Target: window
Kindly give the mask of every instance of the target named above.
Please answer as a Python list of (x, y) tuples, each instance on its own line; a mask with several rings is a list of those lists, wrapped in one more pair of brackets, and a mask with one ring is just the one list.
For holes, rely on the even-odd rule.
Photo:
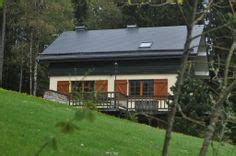
[(129, 86), (130, 96), (154, 96), (154, 81), (152, 80), (130, 80)]
[(72, 92), (77, 92), (81, 93), (90, 92), (94, 92), (94, 81), (73, 81), (72, 84)]
[(142, 82), (143, 96), (153, 96), (154, 94), (154, 81), (152, 80), (143, 80)]
[(72, 90), (70, 91), (75, 92), (82, 93), (82, 82), (78, 81), (72, 81), (72, 86), (71, 84), (72, 88), (71, 87)]
[(94, 92), (94, 81), (84, 81), (84, 92)]
[(150, 48), (152, 46), (152, 42), (142, 42), (139, 46), (139, 48)]
[(133, 80), (131, 81), (130, 82), (130, 95), (133, 96), (140, 96), (140, 81), (138, 80)]

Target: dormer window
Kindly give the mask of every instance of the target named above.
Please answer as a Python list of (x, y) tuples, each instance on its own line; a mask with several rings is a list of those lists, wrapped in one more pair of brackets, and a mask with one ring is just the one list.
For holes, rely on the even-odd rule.
[(142, 42), (139, 46), (139, 48), (150, 48), (152, 46), (152, 42)]

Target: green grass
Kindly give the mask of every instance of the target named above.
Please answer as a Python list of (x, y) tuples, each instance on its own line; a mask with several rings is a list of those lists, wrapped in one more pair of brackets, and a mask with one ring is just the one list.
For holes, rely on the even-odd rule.
[[(61, 134), (58, 138), (58, 144), (59, 150), (55, 151), (48, 147), (40, 154), (47, 156), (53, 155), (58, 156), (71, 156), (75, 155), (84, 156), (100, 156), (107, 155), (106, 152), (113, 151), (118, 152), (119, 156), (155, 156), (160, 155), (163, 143), (165, 133), (164, 130), (143, 125), (120, 119), (100, 113), (96, 113), (96, 119), (94, 123), (90, 123), (86, 121), (76, 122), (76, 124), (81, 130), (71, 134)], [(54, 126), (58, 122), (73, 117), (75, 109), (38, 98), (0, 89), (0, 155), (7, 156), (22, 155), (24, 156), (33, 155), (45, 141), (46, 138), (60, 131)], [(203, 139), (201, 139), (181, 134), (173, 133), (170, 150), (170, 156), (188, 156), (197, 155)], [(220, 155), (225, 156), (231, 156), (236, 155), (236, 150), (235, 146), (227, 144), (223, 146), (216, 143), (214, 144), (219, 150)], [(212, 149), (210, 148), (208, 155), (212, 155)], [(85, 146), (81, 146), (82, 143)]]
[(1, 8), (3, 4), (3, 0), (0, 0), (0, 8)]

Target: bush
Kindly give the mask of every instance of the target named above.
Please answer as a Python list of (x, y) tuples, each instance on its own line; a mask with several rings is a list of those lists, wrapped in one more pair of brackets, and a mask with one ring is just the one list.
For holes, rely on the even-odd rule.
[[(205, 122), (207, 123), (209, 119), (209, 114), (211, 114), (211, 110), (212, 102), (210, 95), (211, 95), (208, 85), (207, 85), (201, 80), (195, 78), (189, 77), (184, 81), (184, 83), (181, 89), (181, 94), (179, 99), (179, 103), (185, 115), (189, 117), (199, 121)], [(179, 116), (176, 117), (175, 129), (180, 132), (195, 136), (203, 136), (205, 129), (203, 126), (196, 124), (186, 120)], [(176, 91), (176, 87), (172, 87), (171, 90), (172, 90), (174, 94)]]

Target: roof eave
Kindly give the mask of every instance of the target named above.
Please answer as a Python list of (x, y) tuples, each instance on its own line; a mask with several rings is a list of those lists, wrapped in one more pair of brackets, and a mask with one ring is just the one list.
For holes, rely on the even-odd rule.
[[(112, 52), (104, 52), (88, 53), (90, 52), (82, 53), (75, 53), (55, 54), (40, 54), (38, 58), (39, 61), (41, 62), (68, 61), (73, 61), (77, 60), (82, 61), (93, 61), (100, 60), (98, 61), (113, 60), (127, 60), (134, 59), (132, 60), (141, 59), (147, 59), (152, 58), (150, 59), (157, 58), (181, 58), (183, 53), (183, 50), (181, 49), (178, 49), (174, 50), (152, 50), (132, 51)], [(192, 51), (190, 55), (192, 57), (198, 55)]]

